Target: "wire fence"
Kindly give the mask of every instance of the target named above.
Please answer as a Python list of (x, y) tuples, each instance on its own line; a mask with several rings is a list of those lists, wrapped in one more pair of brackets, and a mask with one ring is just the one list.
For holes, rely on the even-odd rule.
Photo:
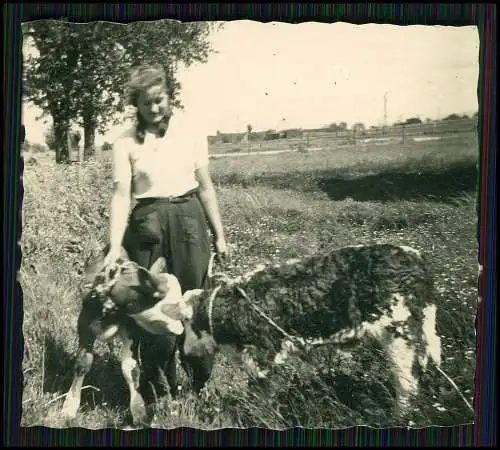
[(326, 146), (334, 146), (397, 142), (403, 143), (411, 141), (440, 139), (445, 136), (451, 136), (478, 131), (476, 119), (470, 119), (446, 120), (427, 123), (394, 125), (389, 127), (374, 127), (367, 129), (363, 129), (332, 131), (327, 129), (305, 130), (291, 130), (254, 133), (234, 133), (208, 137), (210, 154), (236, 153), (262, 151), (306, 150)]

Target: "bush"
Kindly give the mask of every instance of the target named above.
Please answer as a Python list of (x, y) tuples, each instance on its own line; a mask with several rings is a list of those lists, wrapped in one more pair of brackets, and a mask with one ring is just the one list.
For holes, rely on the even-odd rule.
[(24, 150), (25, 152), (38, 153), (42, 153), (48, 151), (47, 147), (41, 144), (37, 143), (30, 143), (26, 141), (23, 145), (24, 146)]
[(264, 139), (265, 141), (274, 140), (280, 139), (281, 135), (280, 133), (272, 130), (268, 130), (264, 135)]
[(101, 148), (102, 151), (111, 151), (113, 149), (113, 145), (106, 141), (106, 143), (105, 141)]

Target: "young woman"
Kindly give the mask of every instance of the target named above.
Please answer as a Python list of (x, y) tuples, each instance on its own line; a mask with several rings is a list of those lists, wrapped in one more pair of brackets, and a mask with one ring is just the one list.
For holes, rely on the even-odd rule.
[[(129, 84), (130, 103), (137, 108), (136, 124), (115, 141), (113, 151), (113, 172), (114, 190), (111, 204), (110, 231), (110, 249), (104, 264), (109, 265), (119, 258), (121, 245), (125, 247), (131, 259), (148, 269), (160, 255), (166, 258), (169, 272), (177, 276), (183, 290), (200, 288), (204, 286), (211, 251), (206, 218), (211, 229), (217, 255), (222, 259), (227, 256), (227, 247), (217, 203), (216, 195), (208, 169), (208, 153), (206, 136), (196, 133), (196, 127), (181, 121), (176, 124), (176, 117), (172, 115), (164, 70), (157, 66), (145, 66), (134, 71)], [(132, 195), (138, 202), (129, 216)]]
[[(205, 287), (211, 250), (207, 222), (212, 232), (216, 253), (222, 261), (228, 254), (215, 192), (208, 169), (208, 148), (206, 136), (196, 132), (196, 126), (172, 114), (165, 71), (159, 66), (145, 66), (137, 69), (132, 73), (129, 85), (130, 102), (136, 109), (136, 123), (115, 141), (113, 148), (113, 175), (114, 189), (111, 203), (110, 226), (110, 249), (104, 261), (105, 267), (110, 267), (120, 256), (120, 250), (123, 245), (131, 260), (148, 269), (162, 255), (167, 261), (167, 270), (178, 278), (183, 291)], [(147, 379), (154, 382), (157, 396), (163, 394), (162, 386), (157, 377), (157, 365), (169, 365), (164, 367), (173, 395), (177, 389), (173, 337), (165, 338), (145, 335), (141, 335), (141, 355)], [(201, 361), (189, 361), (189, 365), (193, 370), (195, 390), (200, 390), (210, 375), (213, 359)], [(153, 400), (153, 393), (144, 385), (143, 394), (147, 402)], [(136, 204), (130, 213), (131, 197), (135, 198)], [(181, 350), (181, 359), (185, 368), (190, 369), (186, 365)]]

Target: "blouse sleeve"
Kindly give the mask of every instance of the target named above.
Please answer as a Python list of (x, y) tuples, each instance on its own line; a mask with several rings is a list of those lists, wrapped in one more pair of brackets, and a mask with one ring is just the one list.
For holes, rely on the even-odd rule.
[(195, 162), (194, 167), (195, 165), (195, 170), (208, 166), (209, 162), (208, 147), (208, 142), (206, 136), (201, 133), (196, 139), (193, 144), (194, 148)]
[(129, 155), (127, 145), (126, 139), (117, 139), (113, 146), (113, 156), (112, 160), (113, 164), (113, 183), (122, 182), (130, 182), (132, 173)]

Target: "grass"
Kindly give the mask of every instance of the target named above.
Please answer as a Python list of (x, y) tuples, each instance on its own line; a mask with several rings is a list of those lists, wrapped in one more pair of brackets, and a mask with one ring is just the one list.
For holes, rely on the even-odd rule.
[[(401, 145), (347, 147), (302, 154), (294, 153), (216, 159), (211, 164), (227, 237), (233, 249), (233, 265), (226, 270), (235, 277), (263, 262), (278, 263), (288, 258), (309, 256), (319, 251), (347, 245), (381, 242), (409, 245), (422, 251), (432, 266), (438, 293), (438, 329), (444, 349), (443, 370), (452, 378), (469, 402), (473, 402), (475, 366), (475, 319), (477, 299), (477, 237), (476, 172), (477, 144), (474, 135)], [(71, 359), (76, 349), (75, 329), (80, 300), (78, 294), (84, 266), (107, 237), (111, 166), (108, 153), (99, 159), (76, 165), (55, 165), (52, 154), (25, 155), (21, 282), (24, 294), (23, 425), (64, 426), (58, 415), (63, 395), (71, 381)], [(366, 347), (350, 361), (338, 355), (322, 355), (338, 368), (336, 376), (323, 373), (326, 366), (295, 360), (273, 376), (265, 396), (257, 388), (247, 389), (247, 375), (224, 353), (219, 354), (214, 374), (202, 396), (196, 400), (187, 388), (187, 380), (182, 377), (183, 391), (179, 402), (160, 406), (158, 427), (192, 426), (203, 429), (258, 426), (278, 429), (298, 425), (310, 427), (341, 427), (356, 425), (388, 426), (395, 423), (384, 403), (392, 394), (383, 358), (376, 358), (377, 348)], [(121, 427), (125, 421), (128, 395), (116, 355), (120, 345), (96, 344), (96, 361), (86, 380), (81, 411), (74, 425), (88, 428)], [(474, 418), (454, 389), (436, 372), (431, 373), (428, 387), (414, 402), (411, 422), (417, 426), (469, 424)]]

